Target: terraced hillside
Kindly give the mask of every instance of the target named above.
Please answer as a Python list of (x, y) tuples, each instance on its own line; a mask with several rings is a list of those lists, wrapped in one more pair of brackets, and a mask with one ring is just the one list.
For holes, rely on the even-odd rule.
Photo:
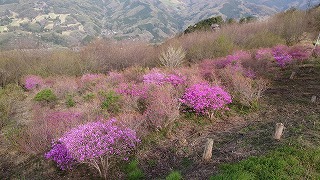
[(238, 18), (249, 16), (266, 17), (277, 12), (293, 7), (307, 7), (307, 0), (288, 1), (284, 1), (280, 3), (272, 1), (254, 1), (232, 0), (207, 1), (205, 0), (198, 1), (188, 0), (154, 0), (150, 1), (142, 0), (83, 0), (79, 1), (71, 0), (66, 1), (56, 0), (27, 0), (23, 1), (13, 0), (2, 0), (0, 3), (0, 45), (19, 44), (19, 39), (28, 38), (33, 42), (34, 46), (40, 46), (40, 41), (43, 46), (48, 45), (56, 44), (64, 46), (76, 46), (80, 43), (86, 43), (96, 37), (102, 37), (115, 39), (119, 40), (123, 39), (130, 40), (149, 40), (152, 42), (158, 42), (166, 38), (173, 36), (187, 27), (201, 20), (214, 16), (221, 16), (224, 18)]

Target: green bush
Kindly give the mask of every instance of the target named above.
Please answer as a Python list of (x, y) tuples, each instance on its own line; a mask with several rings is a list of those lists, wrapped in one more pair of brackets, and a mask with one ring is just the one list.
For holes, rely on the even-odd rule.
[(144, 175), (142, 171), (138, 166), (138, 161), (136, 160), (132, 160), (128, 165), (126, 168), (127, 178), (129, 180), (139, 180), (144, 178)]
[(95, 94), (91, 93), (89, 93), (85, 95), (84, 94), (83, 99), (87, 102), (91, 101), (95, 98)]
[(67, 94), (66, 105), (68, 108), (73, 107), (74, 107), (76, 103), (75, 102), (72, 95), (68, 95)]
[(307, 150), (299, 149), (291, 147), (285, 147), (277, 150), (265, 156), (259, 157), (252, 157), (246, 160), (241, 161), (235, 164), (228, 164), (222, 165), (221, 170), (221, 174), (211, 177), (210, 180), (235, 179), (243, 180), (252, 179), (319, 179), (320, 175), (320, 150)]
[(50, 103), (48, 102), (55, 102), (53, 101), (57, 100), (57, 98), (53, 91), (50, 89), (44, 89), (37, 93), (34, 99), (34, 100), (44, 102)]
[(181, 176), (180, 172), (176, 171), (172, 171), (166, 178), (166, 180), (181, 180), (182, 178), (182, 174)]
[(108, 111), (108, 112), (112, 113), (116, 113), (120, 111), (120, 95), (118, 95), (113, 91), (106, 92), (102, 91), (99, 92), (99, 93), (103, 98), (104, 99), (101, 105), (101, 108)]

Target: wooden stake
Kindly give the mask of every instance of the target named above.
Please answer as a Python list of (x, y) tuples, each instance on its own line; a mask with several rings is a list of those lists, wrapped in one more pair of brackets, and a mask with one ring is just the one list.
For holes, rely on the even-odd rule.
[(296, 72), (293, 71), (291, 75), (290, 74), (290, 79), (293, 79), (296, 73)]
[(207, 161), (211, 160), (212, 156), (213, 143), (213, 139), (209, 138), (208, 138), (206, 143), (205, 146), (204, 152), (203, 155), (203, 160)]
[(277, 123), (275, 129), (274, 139), (276, 140), (280, 140), (282, 135), (283, 135), (284, 126), (283, 123)]
[(315, 103), (317, 98), (315, 95), (313, 97), (312, 95), (311, 102), (314, 103)]

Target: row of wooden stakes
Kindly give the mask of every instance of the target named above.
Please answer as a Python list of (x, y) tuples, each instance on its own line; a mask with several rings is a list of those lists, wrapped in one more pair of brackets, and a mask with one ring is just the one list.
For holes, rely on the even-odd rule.
[[(205, 146), (202, 158), (204, 161), (208, 161), (211, 160), (212, 156), (213, 144), (213, 139), (209, 138), (208, 138), (206, 143)], [(273, 138), (278, 141), (280, 141), (281, 138), (283, 134), (283, 132), (285, 128), (284, 124), (282, 123), (277, 123), (275, 127), (275, 132)]]

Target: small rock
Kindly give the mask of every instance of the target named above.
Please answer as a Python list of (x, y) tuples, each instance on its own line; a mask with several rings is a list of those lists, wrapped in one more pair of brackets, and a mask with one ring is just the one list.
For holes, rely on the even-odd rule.
[(312, 95), (311, 102), (314, 103), (315, 103), (317, 98), (315, 95), (313, 97)]

